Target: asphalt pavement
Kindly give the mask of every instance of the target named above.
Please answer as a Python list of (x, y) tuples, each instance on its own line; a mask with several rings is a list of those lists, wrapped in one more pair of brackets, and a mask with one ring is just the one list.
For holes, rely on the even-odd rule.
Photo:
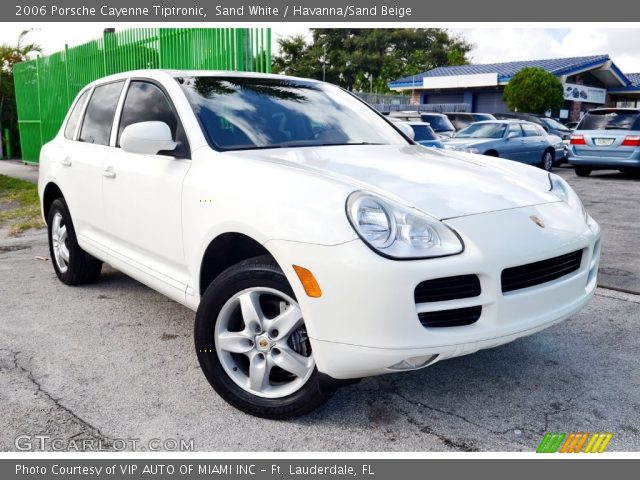
[(83, 440), (112, 449), (136, 441), (138, 450), (147, 449), (149, 439), (182, 440), (201, 451), (534, 451), (546, 432), (611, 432), (614, 436), (607, 451), (640, 451), (640, 296), (619, 290), (640, 292), (640, 267), (637, 254), (640, 241), (637, 218), (640, 181), (619, 174), (597, 173), (591, 178), (578, 178), (564, 168), (561, 173), (576, 188), (590, 212), (603, 225), (604, 237), (600, 282), (612, 288), (599, 288), (591, 304), (569, 320), (537, 334), (500, 347), (442, 362), (423, 370), (366, 379), (338, 391), (329, 403), (310, 415), (290, 421), (271, 421), (254, 418), (229, 407), (210, 387), (199, 370), (192, 341), (193, 313), (107, 266), (98, 284), (70, 288), (57, 281), (49, 259), (44, 230), (31, 231), (19, 238), (8, 238), (0, 231), (0, 415), (0, 451), (16, 450), (16, 437), (22, 446), (36, 435), (46, 435), (64, 445)]

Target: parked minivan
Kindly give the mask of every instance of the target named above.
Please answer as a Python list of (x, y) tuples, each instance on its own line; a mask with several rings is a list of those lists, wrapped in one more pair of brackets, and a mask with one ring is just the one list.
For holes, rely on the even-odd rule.
[(579, 176), (589, 176), (593, 170), (616, 169), (625, 172), (640, 173), (640, 109), (634, 108), (599, 108), (587, 112), (570, 138), (570, 143), (568, 159), (569, 163), (575, 166), (575, 173)]

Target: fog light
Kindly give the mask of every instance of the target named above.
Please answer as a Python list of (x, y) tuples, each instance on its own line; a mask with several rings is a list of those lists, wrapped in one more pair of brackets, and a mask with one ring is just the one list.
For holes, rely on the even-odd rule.
[(429, 355), (413, 357), (408, 358), (401, 361), (387, 368), (393, 370), (401, 371), (404, 370), (412, 370), (422, 368), (432, 363), (438, 356), (437, 354), (433, 355)]

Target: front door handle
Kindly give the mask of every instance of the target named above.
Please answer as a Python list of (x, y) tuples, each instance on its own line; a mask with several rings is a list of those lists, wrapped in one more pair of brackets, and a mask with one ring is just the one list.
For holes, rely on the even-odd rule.
[(61, 166), (65, 167), (69, 167), (73, 164), (72, 163), (69, 157), (66, 157), (60, 162)]
[(113, 167), (110, 166), (103, 170), (102, 175), (106, 178), (115, 178), (116, 176), (116, 174), (113, 168)]

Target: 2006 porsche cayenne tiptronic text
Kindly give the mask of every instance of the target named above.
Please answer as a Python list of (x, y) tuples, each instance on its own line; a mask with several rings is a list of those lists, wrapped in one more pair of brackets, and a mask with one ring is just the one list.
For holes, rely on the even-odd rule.
[(424, 149), (355, 96), (327, 83), (283, 76), (218, 72), (149, 70), (114, 75), (92, 83), (79, 93), (58, 135), (42, 148), (39, 187), (55, 274), (70, 286), (98, 280), (103, 261), (195, 311), (195, 350), (206, 379), (227, 402), (251, 414), (277, 419), (300, 415), (320, 405), (339, 384), (370, 375), (416, 369), (447, 359), (503, 344), (561, 321), (583, 308), (595, 291), (601, 231), (568, 184), (559, 177), (523, 164), (461, 152)]

